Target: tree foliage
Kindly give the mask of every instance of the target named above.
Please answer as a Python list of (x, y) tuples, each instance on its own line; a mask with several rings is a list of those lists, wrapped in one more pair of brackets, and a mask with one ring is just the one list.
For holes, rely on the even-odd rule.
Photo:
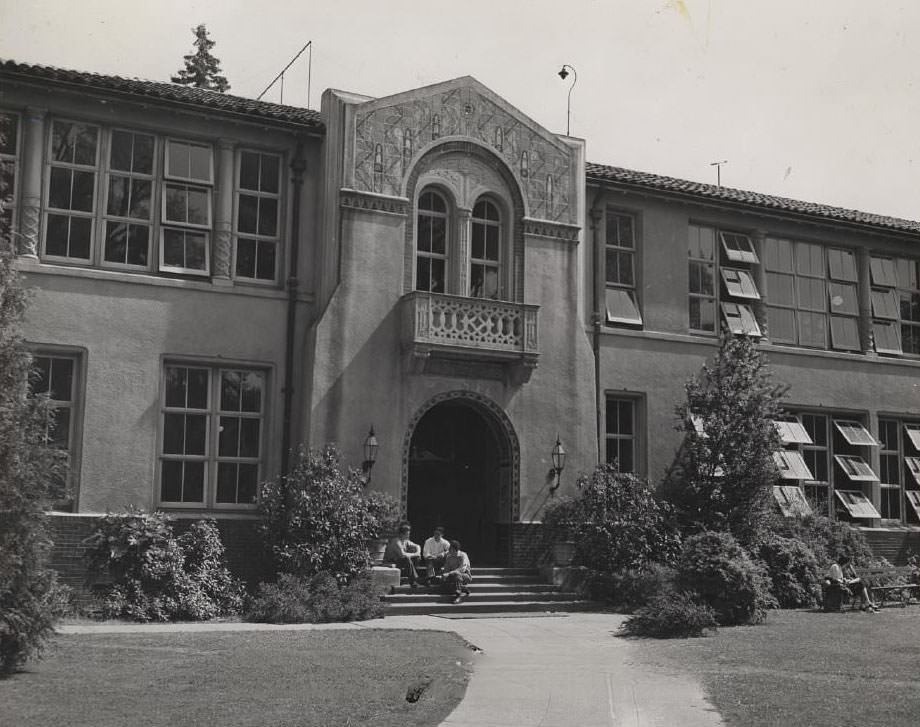
[(782, 446), (772, 421), (782, 415), (781, 401), (786, 388), (773, 383), (766, 361), (750, 338), (733, 336), (723, 331), (717, 355), (685, 384), (687, 400), (677, 407), (678, 429), (685, 432), (685, 442), (665, 482), (665, 492), (674, 505), (684, 532), (729, 531), (744, 545), (756, 540), (770, 517), (772, 489), (778, 475), (772, 454)]
[(53, 632), (53, 625), (61, 607), (60, 589), (53, 573), (46, 566), (50, 540), (45, 509), (63, 496), (63, 464), (45, 440), (51, 414), (45, 399), (32, 395), (30, 388), (31, 357), (22, 342), (20, 324), (26, 305), (26, 296), (13, 263), (14, 258), (8, 230), (4, 230), (0, 243), (0, 673), (10, 672), (38, 652)]
[(193, 44), (197, 49), (194, 53), (184, 56), (185, 67), (181, 69), (171, 79), (173, 83), (217, 91), (222, 93), (230, 89), (227, 78), (221, 74), (220, 61), (210, 53), (216, 42), (209, 39), (205, 24), (200, 24), (191, 30), (197, 38)]
[(301, 447), (296, 454), (290, 473), (262, 485), (259, 508), (263, 519), (261, 530), (264, 539), (272, 553), (277, 571), (309, 578), (325, 570), (342, 582), (369, 568), (368, 540), (378, 536), (383, 509), (378, 498), (369, 502), (364, 493), (364, 481), (358, 471), (341, 467), (338, 451), (331, 445), (317, 451)]

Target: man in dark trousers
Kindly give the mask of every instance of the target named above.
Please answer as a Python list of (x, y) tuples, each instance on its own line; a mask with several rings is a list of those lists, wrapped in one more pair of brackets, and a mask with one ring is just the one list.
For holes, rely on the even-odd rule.
[(467, 586), (472, 580), (470, 561), (466, 553), (462, 551), (460, 542), (456, 540), (451, 540), (449, 550), (445, 560), (442, 574), (447, 592), (454, 595), (453, 604), (460, 604), (464, 597), (470, 595)]

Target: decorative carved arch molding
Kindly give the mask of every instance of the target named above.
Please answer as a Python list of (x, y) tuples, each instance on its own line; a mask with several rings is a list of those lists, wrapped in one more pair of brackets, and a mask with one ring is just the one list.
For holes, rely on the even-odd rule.
[[(436, 145), (418, 159), (405, 180), (404, 193), (412, 208), (419, 193), (419, 182), (439, 184), (449, 189), (459, 205), (471, 208), (479, 196), (491, 193), (509, 207), (511, 247), (510, 263), (512, 276), (509, 299), (519, 302), (523, 300), (524, 222), (526, 211), (525, 202), (517, 179), (501, 158), (476, 142), (465, 140), (452, 140)], [(404, 293), (412, 292), (415, 260), (415, 216), (411, 214), (407, 216), (404, 258)]]
[(517, 522), (520, 515), (520, 444), (512, 423), (504, 409), (487, 397), (472, 391), (464, 390), (454, 390), (433, 396), (418, 409), (408, 423), (404, 440), (402, 456), (402, 470), (400, 499), (402, 512), (407, 513), (410, 456), (412, 439), (418, 424), (424, 415), (439, 404), (451, 401), (468, 405), (483, 415), (498, 442), (500, 451), (500, 468), (507, 468), (507, 478), (502, 478), (501, 489), (499, 494), (500, 510), (508, 514), (509, 522)]

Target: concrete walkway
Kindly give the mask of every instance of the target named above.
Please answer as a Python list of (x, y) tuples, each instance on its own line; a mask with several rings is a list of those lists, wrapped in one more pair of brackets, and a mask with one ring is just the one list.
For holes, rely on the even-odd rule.
[(644, 665), (638, 657), (642, 643), (613, 637), (624, 617), (610, 614), (575, 613), (562, 616), (452, 619), (427, 616), (400, 616), (349, 624), (275, 626), (262, 624), (226, 623), (139, 625), (129, 624), (78, 624), (61, 626), (61, 634), (202, 631), (366, 629), (370, 628), (452, 630), (483, 651), (475, 656), (473, 674), (463, 701), (443, 723), (442, 727), (693, 727), (715, 727), (723, 724), (719, 715), (705, 699), (699, 683), (688, 674)]

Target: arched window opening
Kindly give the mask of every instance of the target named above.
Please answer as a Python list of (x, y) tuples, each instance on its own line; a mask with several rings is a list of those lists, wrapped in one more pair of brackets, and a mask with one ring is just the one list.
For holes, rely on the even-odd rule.
[(470, 286), (470, 295), (474, 297), (494, 299), (500, 298), (502, 294), (501, 275), (501, 220), (499, 211), (496, 205), (488, 199), (480, 199), (474, 206), (471, 223)]
[(431, 189), (423, 192), (419, 200), (417, 222), (416, 290), (442, 293), (446, 292), (448, 249), (448, 206), (443, 196)]

